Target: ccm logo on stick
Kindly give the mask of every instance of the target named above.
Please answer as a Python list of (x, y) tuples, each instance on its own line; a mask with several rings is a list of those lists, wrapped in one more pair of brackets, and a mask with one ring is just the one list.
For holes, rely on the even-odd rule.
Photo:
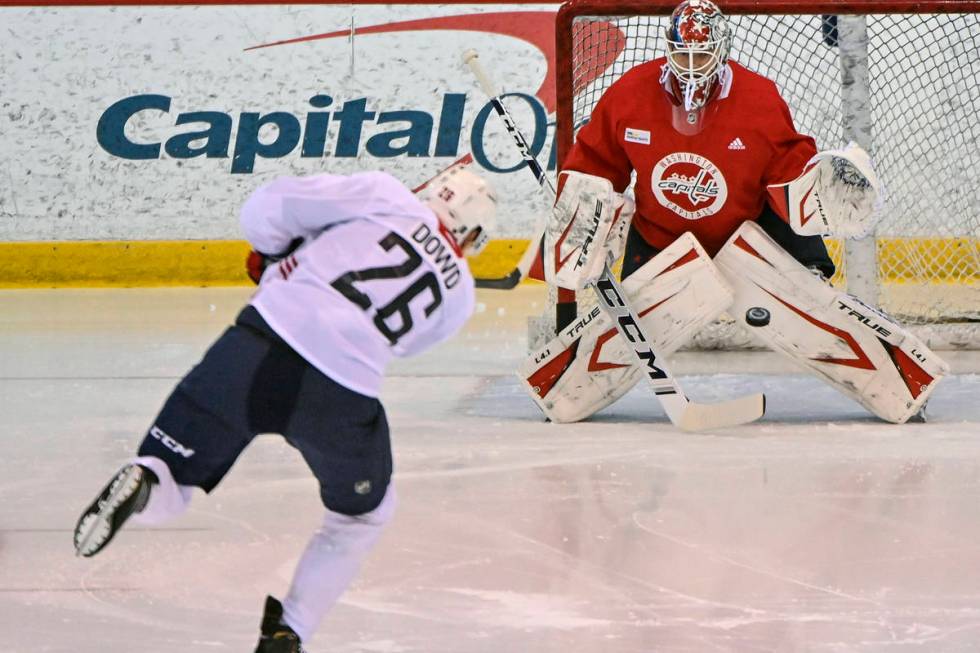
[[(646, 372), (651, 379), (658, 380), (666, 379), (668, 375), (663, 370), (656, 366), (656, 356), (652, 349), (648, 346), (642, 332), (628, 311), (623, 315), (619, 315), (617, 319), (620, 327), (620, 331), (634, 346), (634, 352), (646, 363)], [(613, 285), (607, 279), (600, 279), (596, 287), (601, 297), (609, 308), (618, 313), (617, 307), (625, 308), (626, 304)], [(668, 390), (657, 390), (656, 394), (673, 394), (676, 390), (670, 389)]]

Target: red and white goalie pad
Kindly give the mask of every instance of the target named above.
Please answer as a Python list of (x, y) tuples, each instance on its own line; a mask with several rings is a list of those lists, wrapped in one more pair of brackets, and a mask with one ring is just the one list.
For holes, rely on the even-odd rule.
[(568, 170), (559, 175), (556, 202), (544, 236), (544, 278), (555, 285), (572, 290), (579, 290), (595, 282), (602, 273), (607, 258), (618, 259), (624, 247), (628, 226), (634, 210), (632, 200), (614, 191), (611, 182), (604, 178)]
[(764, 344), (810, 370), (834, 387), (855, 399), (874, 414), (887, 421), (903, 423), (920, 410), (941, 378), (949, 372), (948, 366), (922, 342), (890, 317), (850, 295), (835, 290), (804, 267), (781, 248), (754, 222), (745, 222), (713, 259), (735, 291), (735, 298), (729, 313)]
[[(608, 317), (597, 307), (582, 315), (546, 345), (531, 354), (518, 370), (518, 375), (528, 392), (547, 417), (556, 422), (574, 422), (585, 418), (619, 399), (642, 377), (642, 370), (633, 364), (634, 355)], [(732, 291), (697, 240), (689, 232), (685, 234), (627, 278), (622, 284), (642, 323), (642, 327), (658, 353), (670, 353), (681, 346), (703, 326), (725, 310), (732, 300)]]
[(802, 235), (831, 235), (847, 238), (862, 238), (870, 233), (880, 218), (880, 185), (867, 153), (854, 142), (842, 150), (830, 150), (818, 153), (809, 161), (803, 174), (792, 182), (768, 186), (771, 205), (789, 224), (796, 233)]

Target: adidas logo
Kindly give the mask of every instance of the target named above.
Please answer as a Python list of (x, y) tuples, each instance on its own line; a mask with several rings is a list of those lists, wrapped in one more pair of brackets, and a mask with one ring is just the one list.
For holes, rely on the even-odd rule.
[(736, 137), (728, 146), (728, 150), (743, 150), (747, 149), (743, 143), (740, 138)]

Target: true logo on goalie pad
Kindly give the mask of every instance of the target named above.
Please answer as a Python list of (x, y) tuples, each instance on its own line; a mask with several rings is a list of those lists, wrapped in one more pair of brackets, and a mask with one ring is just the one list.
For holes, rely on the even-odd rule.
[(593, 213), (592, 223), (589, 231), (581, 247), (580, 255), (576, 261), (574, 268), (577, 269), (583, 266), (588, 260), (589, 247), (594, 240), (600, 225), (603, 205), (601, 201), (597, 201)]
[(651, 187), (655, 196), (660, 204), (687, 220), (697, 220), (714, 214), (721, 210), (726, 202), (728, 193), (727, 182), (718, 167), (705, 157), (693, 153), (680, 152), (667, 155), (656, 164), (651, 172)]
[(816, 181), (802, 197), (799, 204), (800, 226), (805, 226), (815, 215), (819, 215), (825, 230), (830, 231), (830, 225), (824, 210), (819, 194), (813, 194), (813, 200), (816, 206), (809, 214), (805, 213), (805, 206), (815, 187)]
[(852, 307), (839, 300), (838, 299), (837, 303), (840, 310), (877, 333), (886, 338), (891, 336), (892, 332), (865, 315), (860, 313)]
[(568, 337), (574, 337), (600, 315), (601, 309), (596, 306), (587, 314), (580, 318), (566, 329), (564, 332)]

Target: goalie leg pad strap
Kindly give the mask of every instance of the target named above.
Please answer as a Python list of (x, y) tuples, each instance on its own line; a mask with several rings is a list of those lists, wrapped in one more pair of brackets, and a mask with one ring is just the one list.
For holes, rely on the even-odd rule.
[(941, 378), (948, 373), (948, 366), (919, 340), (893, 319), (850, 295), (837, 291), (816, 277), (784, 251), (755, 223), (746, 221), (719, 252), (714, 260), (736, 292), (730, 312), (737, 322), (765, 344), (806, 368), (884, 420), (903, 424), (922, 407)]
[[(618, 334), (615, 326), (597, 306), (582, 315), (547, 344), (530, 355), (518, 370), (518, 375), (530, 395), (549, 419), (555, 422), (572, 422), (581, 420), (619, 399), (643, 376), (641, 370), (633, 364), (633, 354)], [(687, 232), (626, 279), (623, 285), (655, 350), (664, 353), (675, 351), (697, 331), (726, 309), (732, 301), (732, 292), (719, 271), (695, 238)]]

